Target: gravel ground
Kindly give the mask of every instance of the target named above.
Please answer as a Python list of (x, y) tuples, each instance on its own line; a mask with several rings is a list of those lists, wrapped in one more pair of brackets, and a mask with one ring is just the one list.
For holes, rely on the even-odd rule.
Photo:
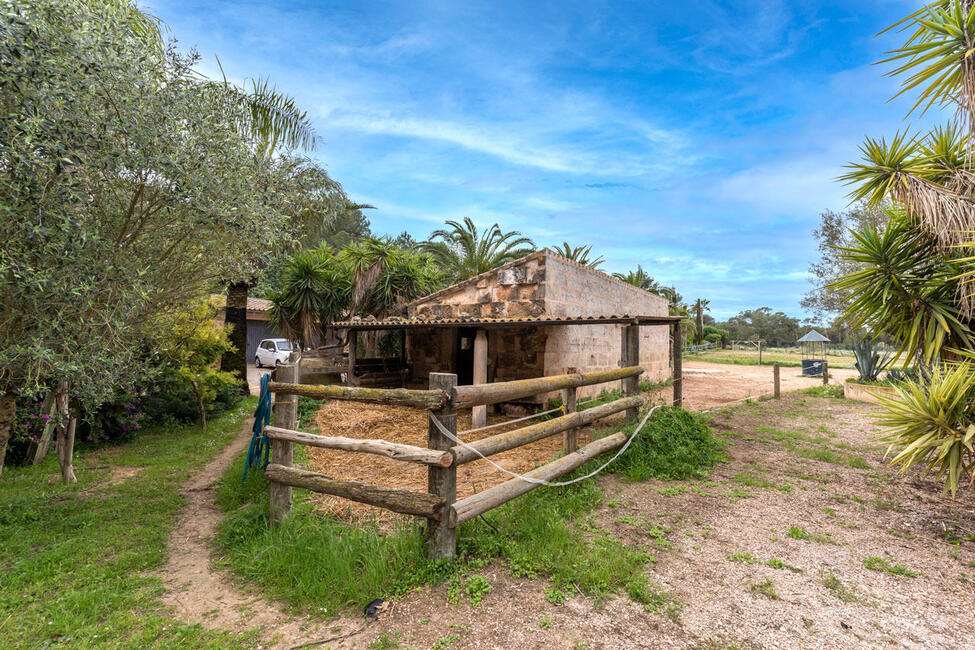
[(975, 511), (969, 490), (952, 502), (931, 482), (914, 474), (900, 475), (883, 465), (883, 450), (876, 446), (865, 403), (791, 395), (781, 399), (723, 409), (712, 414), (712, 426), (728, 443), (728, 461), (716, 467), (707, 480), (626, 485), (611, 477), (603, 479), (605, 502), (595, 513), (595, 523), (630, 545), (648, 550), (657, 558), (648, 570), (651, 580), (671, 594), (673, 616), (647, 611), (624, 595), (599, 604), (580, 596), (556, 606), (545, 600), (546, 580), (515, 579), (498, 562), (479, 571), (493, 583), (479, 607), (447, 604), (445, 587), (419, 590), (398, 601), (390, 613), (358, 635), (330, 647), (392, 647), (427, 648), (448, 642), (452, 648), (973, 648), (969, 625), (975, 598)]

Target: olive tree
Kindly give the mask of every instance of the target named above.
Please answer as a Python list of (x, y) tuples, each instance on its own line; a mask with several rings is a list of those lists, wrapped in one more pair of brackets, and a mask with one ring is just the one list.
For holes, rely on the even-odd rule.
[(107, 399), (130, 379), (144, 326), (154, 314), (242, 276), (252, 263), (246, 254), (253, 241), (272, 241), (282, 229), (284, 216), (254, 190), (266, 180), (268, 161), (240, 127), (240, 97), (221, 84), (205, 83), (193, 71), (195, 55), (181, 55), (172, 47), (147, 47), (145, 36), (137, 28), (139, 12), (126, 3), (88, 3), (77, 0), (35, 0), (9, 2), (0, 20), (0, 210), (4, 231), (0, 258), (0, 469), (18, 395), (31, 395), (58, 381), (67, 381), (73, 398), (90, 410)]

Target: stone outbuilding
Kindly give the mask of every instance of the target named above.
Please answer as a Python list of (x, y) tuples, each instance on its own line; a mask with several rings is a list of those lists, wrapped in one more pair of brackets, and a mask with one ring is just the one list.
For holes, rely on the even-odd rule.
[[(611, 369), (633, 360), (626, 343), (637, 337), (638, 363), (646, 370), (644, 378), (657, 382), (672, 376), (672, 333), (679, 318), (669, 316), (667, 300), (601, 272), (567, 259), (550, 250), (543, 249), (408, 304), (406, 318), (345, 321), (331, 326), (349, 331), (349, 383), (363, 385), (378, 385), (398, 372), (404, 385), (426, 388), (430, 372), (456, 373), (460, 385), (514, 380), (560, 374), (570, 367), (580, 372)], [(389, 360), (363, 359), (355, 353), (359, 333), (400, 331), (397, 363)], [(602, 387), (579, 388), (580, 396), (599, 391)]]

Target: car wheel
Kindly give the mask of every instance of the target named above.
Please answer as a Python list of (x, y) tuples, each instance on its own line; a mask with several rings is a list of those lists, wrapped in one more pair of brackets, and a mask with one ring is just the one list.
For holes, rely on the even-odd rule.
[(257, 368), (261, 368), (262, 366), (260, 362), (259, 357), (255, 356), (255, 367)]
[(282, 361), (278, 359), (275, 359), (275, 367), (277, 367), (281, 365)]

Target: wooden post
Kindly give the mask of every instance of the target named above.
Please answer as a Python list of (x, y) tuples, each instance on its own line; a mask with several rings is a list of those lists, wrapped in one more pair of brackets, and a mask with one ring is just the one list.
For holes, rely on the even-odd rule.
[(357, 350), (357, 344), (358, 334), (356, 330), (349, 330), (348, 339), (348, 349), (349, 347), (347, 365), (347, 386), (356, 386), (357, 384), (355, 377), (355, 366)]
[[(277, 525), (290, 514), (292, 499), (292, 487), (273, 481), (269, 482), (270, 522)], [(297, 425), (297, 395), (275, 393), (273, 407), (273, 423), (277, 428), (294, 429)], [(279, 439), (270, 439), (271, 463), (287, 467), (293, 466), (293, 441)], [(296, 382), (299, 370), (297, 364), (283, 364), (276, 367), (274, 380), (290, 383)]]
[(52, 436), (57, 418), (55, 418), (56, 412), (56, 406), (54, 396), (54, 391), (49, 391), (43, 401), (41, 407), (40, 414), (49, 416), (45, 421), (44, 429), (38, 441), (30, 443), (26, 457), (31, 465), (36, 465), (40, 463), (46, 455)]
[(758, 352), (758, 365), (761, 366), (762, 364), (762, 341), (758, 340), (757, 344)]
[[(478, 329), (474, 340), (473, 379), (473, 384), (483, 384), (487, 382), (487, 371), (488, 351), (487, 334), (485, 329)], [(486, 425), (486, 414), (487, 408), (485, 404), (472, 407), (472, 427), (480, 427)]]
[(780, 365), (774, 362), (773, 367), (774, 396), (776, 399), (780, 398)]
[[(449, 525), (445, 516), (441, 520), (427, 519), (427, 542), (428, 558), (433, 559), (453, 558), (456, 551), (456, 532)], [(448, 512), (456, 499), (456, 464), (449, 467), (441, 467), (429, 466), (428, 471), (428, 493), (445, 500), (444, 512)], [(431, 411), (432, 416), (436, 418), (444, 428), (453, 434), (457, 433), (457, 423), (456, 408), (448, 401), (443, 407)], [(455, 443), (442, 434), (431, 420), (428, 431), (428, 449), (448, 451)], [(429, 389), (438, 389), (450, 393), (457, 383), (457, 374), (443, 373), (430, 373)]]
[[(562, 389), (561, 395), (564, 412), (567, 415), (577, 412), (577, 388), (573, 387)], [(577, 450), (577, 429), (573, 428), (564, 432), (563, 437), (563, 450), (564, 454), (568, 454)], [(563, 369), (563, 374), (574, 374), (578, 371), (576, 367), (567, 367)]]
[(682, 334), (680, 322), (675, 322), (672, 327), (673, 357), (673, 406), (682, 408), (683, 399), (682, 388)]
[[(624, 325), (622, 329), (621, 356), (621, 367), (631, 367), (639, 365), (640, 345), (640, 325)], [(639, 376), (625, 378), (622, 382), (623, 393), (627, 396), (634, 396), (639, 395)], [(635, 419), (638, 415), (639, 409), (633, 408), (626, 411), (626, 419)]]
[(829, 383), (829, 379), (828, 362), (824, 359), (822, 366), (822, 374), (823, 384), (826, 385)]

